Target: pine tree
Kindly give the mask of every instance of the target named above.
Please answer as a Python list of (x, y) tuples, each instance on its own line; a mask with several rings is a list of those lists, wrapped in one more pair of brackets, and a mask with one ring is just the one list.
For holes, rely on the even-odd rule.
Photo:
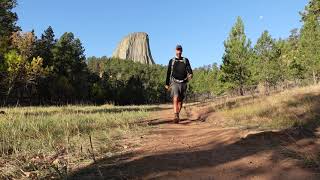
[(44, 59), (44, 66), (52, 66), (53, 64), (53, 55), (52, 50), (55, 45), (57, 40), (55, 38), (54, 32), (51, 26), (49, 26), (44, 32), (41, 36), (41, 38), (37, 40), (36, 44), (34, 57), (40, 56), (41, 57)]
[(312, 15), (316, 16), (316, 17), (319, 23), (320, 19), (319, 20), (320, 15), (320, 1), (318, 0), (310, 0), (307, 6), (306, 6), (304, 11), (300, 13), (302, 17), (302, 20), (305, 21), (307, 20), (310, 15)]
[(269, 35), (268, 31), (264, 31), (261, 36), (258, 40), (257, 43), (254, 48), (255, 53), (257, 57), (255, 65), (256, 66), (255, 70), (256, 70), (255, 74), (258, 78), (259, 82), (263, 83), (263, 84), (266, 89), (266, 93), (270, 92), (269, 91), (269, 87), (271, 86), (275, 86), (279, 81), (283, 79), (282, 75), (283, 75), (281, 67), (282, 64), (279, 62), (280, 52), (277, 45), (275, 40)]
[(250, 54), (250, 50), (251, 42), (247, 38), (245, 34), (243, 21), (239, 16), (236, 23), (232, 29), (227, 40), (224, 43), (225, 48), (225, 52), (223, 58), (223, 63), (221, 67), (222, 73), (222, 81), (227, 85), (227, 89), (239, 89), (240, 95), (244, 95), (244, 89), (250, 75), (248, 68), (248, 64), (247, 64)]
[(305, 66), (307, 70), (307, 74), (306, 74), (309, 78), (311, 75), (314, 83), (315, 85), (317, 82), (318, 77), (320, 73), (320, 2), (317, 0), (311, 0), (307, 6), (306, 6), (305, 10), (302, 14), (301, 12), (303, 22), (304, 24), (301, 30), (301, 38), (299, 47), (300, 53), (300, 59), (301, 63)]
[(12, 9), (17, 6), (16, 0), (1, 0), (0, 5), (0, 52), (0, 64), (2, 61), (5, 53), (9, 51), (11, 43), (10, 44), (10, 40), (12, 33), (17, 31), (21, 29), (16, 25), (18, 18), (16, 13), (12, 12)]
[(289, 38), (285, 39), (286, 40), (281, 40), (277, 42), (281, 52), (280, 61), (283, 65), (281, 68), (282, 68), (284, 72), (283, 75), (287, 83), (292, 82), (298, 83), (303, 78), (305, 71), (304, 67), (299, 60), (298, 55), (299, 57), (299, 48), (300, 34), (298, 29), (292, 29)]
[(67, 100), (79, 99), (83, 98), (87, 96), (89, 91), (87, 82), (88, 78), (88, 72), (85, 60), (84, 50), (80, 41), (80, 40), (74, 37), (73, 33), (64, 33), (57, 42), (54, 47), (52, 51), (53, 55), (53, 72), (55, 73), (57, 84), (60, 86), (55, 86), (54, 82), (51, 89), (53, 94), (58, 96), (58, 98), (64, 98)]

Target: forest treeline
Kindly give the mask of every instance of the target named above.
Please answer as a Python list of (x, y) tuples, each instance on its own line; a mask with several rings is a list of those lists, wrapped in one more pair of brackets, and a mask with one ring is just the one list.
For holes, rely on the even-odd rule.
[[(28, 105), (49, 104), (84, 103), (112, 103), (121, 105), (128, 104), (146, 104), (167, 102), (168, 98), (164, 86), (166, 71), (166, 66), (158, 65), (146, 65), (127, 60), (116, 59), (105, 57), (86, 57), (84, 48), (80, 40), (71, 32), (66, 32), (60, 37), (55, 36), (53, 28), (49, 26), (38, 38), (34, 32), (22, 32), (20, 27), (16, 23), (19, 17), (12, 10), (17, 4), (16, 0), (1, 0), (0, 6), (0, 97), (2, 105), (18, 103)], [(292, 30), (290, 36), (285, 39), (274, 39), (267, 30), (263, 32), (255, 44), (246, 36), (244, 23), (239, 16), (224, 43), (225, 49), (221, 65), (214, 64), (195, 69), (194, 78), (190, 83), (188, 94), (209, 94), (213, 95), (232, 94), (244, 95), (249, 92), (262, 91), (267, 94), (273, 89), (277, 87), (318, 83), (320, 75), (320, 0), (310, 0), (301, 14), (302, 27)]]

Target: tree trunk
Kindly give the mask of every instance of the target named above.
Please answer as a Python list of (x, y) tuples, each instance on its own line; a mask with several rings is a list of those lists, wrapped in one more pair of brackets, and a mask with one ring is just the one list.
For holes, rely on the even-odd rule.
[(244, 92), (243, 87), (244, 86), (240, 85), (240, 90), (239, 88), (240, 92), (240, 95), (243, 96), (244, 96)]
[(265, 86), (264, 84), (265, 88), (265, 95), (268, 96), (269, 96), (269, 84), (266, 80), (265, 82)]
[(313, 77), (313, 83), (314, 85), (318, 83), (317, 82), (315, 70), (312, 71), (313, 75), (312, 73)]

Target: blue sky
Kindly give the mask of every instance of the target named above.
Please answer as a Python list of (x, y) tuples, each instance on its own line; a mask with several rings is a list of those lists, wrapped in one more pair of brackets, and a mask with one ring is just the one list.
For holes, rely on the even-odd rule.
[(122, 38), (129, 33), (134, 32), (146, 32), (149, 34), (151, 50), (153, 57), (157, 64), (167, 64), (168, 60), (174, 56), (174, 48), (176, 44), (182, 44), (184, 48), (184, 56), (188, 57), (194, 67), (215, 63), (221, 64), (221, 58), (224, 52), (223, 41), (226, 39), (231, 28), (235, 22), (237, 16), (241, 16), (244, 21), (247, 35), (254, 43), (264, 30), (268, 30), (274, 38), (286, 38), (289, 34), (291, 29), (301, 27), (299, 11), (303, 10), (309, 0), (213, 0), (95, 0), (86, 1), (74, 0), (18, 0), (18, 7), (14, 10), (18, 13), (19, 19), (18, 24), (22, 27), (23, 31), (31, 31), (33, 28), (38, 36), (51, 24), (57, 37), (61, 36), (65, 32), (73, 32), (76, 37), (80, 38), (86, 51), (85, 52), (86, 56), (110, 56), (117, 45)]

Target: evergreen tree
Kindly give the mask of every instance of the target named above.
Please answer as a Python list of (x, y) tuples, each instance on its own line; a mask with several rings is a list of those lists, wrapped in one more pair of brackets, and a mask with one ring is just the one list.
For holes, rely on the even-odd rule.
[(36, 57), (39, 56), (43, 58), (44, 60), (44, 66), (52, 66), (53, 64), (53, 55), (52, 50), (56, 43), (54, 32), (51, 26), (49, 26), (44, 32), (41, 36), (41, 38), (36, 41), (34, 56)]
[(0, 53), (0, 63), (2, 63), (3, 62), (4, 54), (8, 52), (10, 48), (11, 42), (10, 44), (10, 40), (12, 33), (17, 31), (21, 29), (16, 25), (18, 18), (16, 13), (12, 12), (12, 10), (17, 4), (16, 0), (1, 0), (0, 5)]
[(52, 73), (53, 63), (53, 55), (52, 51), (57, 41), (55, 38), (54, 32), (51, 26), (50, 26), (42, 33), (41, 38), (36, 40), (35, 46), (33, 54), (34, 57), (41, 57), (43, 60), (43, 65), (44, 67), (48, 67), (50, 70), (49, 74), (44, 78), (39, 79), (38, 92), (38, 96), (41, 97), (41, 103), (46, 103), (42, 101), (48, 100), (50, 97), (49, 89), (54, 79), (54, 74)]
[(94, 56), (92, 57), (87, 58), (87, 62), (88, 68), (92, 73), (96, 73), (95, 74), (100, 76), (101, 77), (105, 69), (106, 60), (107, 62), (108, 58), (106, 56), (100, 57), (102, 58), (98, 58)]
[(281, 65), (282, 65), (279, 60), (280, 54), (280, 50), (279, 50), (275, 40), (269, 35), (268, 31), (264, 31), (261, 36), (258, 40), (256, 46), (255, 44), (254, 50), (257, 57), (255, 65), (255, 71), (254, 75), (256, 75), (259, 82), (263, 83), (263, 84), (266, 89), (266, 93), (270, 92), (269, 91), (269, 87), (271, 86), (275, 86), (279, 81), (283, 79), (282, 74), (283, 76), (282, 68), (281, 70)]
[(223, 63), (221, 67), (222, 75), (222, 80), (225, 84), (228, 89), (239, 89), (240, 95), (244, 95), (244, 89), (250, 75), (247, 62), (250, 57), (250, 50), (251, 42), (247, 38), (245, 34), (243, 21), (239, 16), (236, 23), (232, 29), (227, 40), (224, 43), (225, 48), (225, 52), (223, 58)]
[(68, 100), (72, 101), (76, 99), (80, 100), (87, 97), (89, 91), (87, 82), (88, 78), (88, 72), (85, 60), (84, 50), (80, 41), (80, 40), (74, 37), (73, 33), (64, 33), (57, 42), (52, 50), (53, 54), (53, 71), (55, 75), (56, 84), (52, 84), (53, 87), (51, 88), (53, 95), (59, 95), (55, 98)]
[(288, 39), (283, 40), (279, 40), (277, 43), (279, 48), (281, 52), (280, 61), (283, 65), (281, 68), (283, 71), (283, 75), (285, 81), (286, 79), (286, 83), (292, 82), (297, 83), (303, 78), (305, 72), (305, 68), (304, 67), (299, 60), (299, 45), (300, 37), (299, 30), (297, 29), (293, 29)]
[(306, 67), (307, 71), (306, 77), (310, 77), (311, 76), (313, 80), (314, 84), (316, 84), (317, 83), (320, 71), (320, 2), (317, 0), (311, 0), (307, 6), (306, 6), (305, 10), (302, 14), (302, 19), (304, 24), (301, 30), (301, 37), (299, 49), (300, 51), (300, 60), (302, 64)]
[(310, 15), (316, 16), (316, 18), (318, 21), (318, 22), (320, 21), (319, 16), (320, 18), (320, 1), (318, 0), (310, 0), (308, 4), (308, 6), (307, 4), (304, 11), (300, 13), (302, 17), (302, 20), (305, 21), (307, 20)]

